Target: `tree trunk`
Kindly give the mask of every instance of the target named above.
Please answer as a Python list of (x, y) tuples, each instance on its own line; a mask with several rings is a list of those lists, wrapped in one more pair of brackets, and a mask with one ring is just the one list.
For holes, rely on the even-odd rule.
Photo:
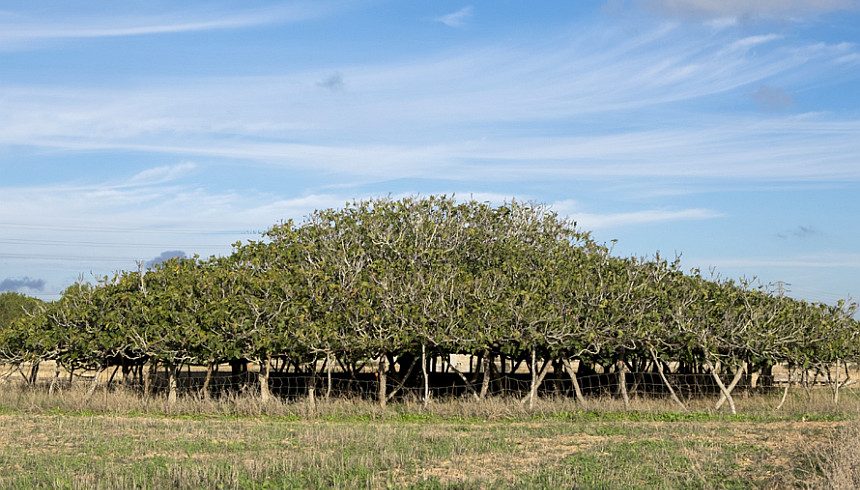
[(837, 358), (836, 363), (836, 379), (833, 380), (834, 383), (833, 388), (833, 404), (838, 406), (839, 402), (839, 361)]
[(444, 364), (445, 368), (444, 372), (448, 372), (449, 369), (458, 375), (464, 383), (465, 388), (471, 393), (476, 400), (480, 399), (479, 398), (479, 394), (473, 386), (471, 381), (460, 371), (450, 362), (450, 354), (449, 356), (449, 360)]
[(563, 359), (562, 361), (566, 371), (571, 379), (573, 385), (576, 398), (578, 403), (584, 406), (586, 403), (586, 401), (581, 390), (577, 377), (577, 373), (574, 371), (572, 363), (567, 359)]
[(422, 348), (421, 359), (424, 389), (423, 404), (425, 408), (428, 406), (430, 397), (429, 386), (428, 372), (427, 368), (426, 349), (426, 344), (422, 344)]
[(627, 389), (626, 377), (627, 369), (626, 363), (620, 358), (616, 363), (617, 376), (617, 380), (620, 393), (624, 401), (625, 407), (629, 407), (630, 401)]
[(207, 367), (207, 371), (204, 380), (201, 390), (201, 394), (205, 400), (209, 400), (211, 396), (210, 393), (210, 385), (212, 378), (215, 364), (214, 360), (210, 360)]
[(764, 388), (768, 388), (773, 387), (774, 383), (773, 374), (773, 364), (767, 363), (762, 366), (758, 384)]
[(333, 364), (332, 355), (329, 351), (327, 354), (326, 370), (327, 372), (327, 386), (325, 396), (325, 401), (329, 401), (332, 390), (332, 376)]
[(385, 354), (381, 354), (379, 357), (378, 368), (378, 400), (381, 407), (385, 407), (387, 403), (387, 358)]
[(531, 374), (531, 383), (529, 395), (529, 409), (533, 409), (534, 405), (534, 400), (536, 396), (537, 386), (537, 375), (536, 354), (536, 350), (532, 348), (531, 355), (531, 363), (530, 368)]
[(531, 384), (529, 393), (527, 397), (522, 399), (521, 403), (527, 399), (529, 403), (529, 409), (533, 409), (535, 401), (537, 397), (538, 389), (548, 372), (551, 365), (550, 361), (546, 360), (542, 368), (538, 369), (536, 355), (536, 350), (532, 348), (531, 355)]
[[(734, 377), (730, 384), (727, 388), (729, 395), (734, 389), (738, 383), (743, 377), (746, 370), (746, 363), (742, 362), (739, 367), (741, 368), (736, 372)], [(722, 394), (715, 407), (718, 411), (726, 400), (726, 396)]]
[(120, 368), (119, 364), (118, 366), (116, 366), (108, 380), (107, 385), (106, 383), (106, 388), (110, 388), (111, 387), (117, 373)]
[(783, 406), (786, 400), (789, 388), (791, 383), (792, 371), (790, 368), (787, 381), (779, 404), (775, 409), (775, 411), (779, 411)]
[(483, 376), (481, 389), (480, 394), (480, 399), (484, 399), (488, 394), (494, 362), (493, 356), (488, 351), (483, 354)]
[(14, 375), (16, 370), (14, 366), (7, 372), (7, 373), (1, 376), (0, 377), (1, 378), (3, 382), (7, 381), (10, 377)]
[(104, 366), (100, 366), (96, 373), (88, 390), (85, 397), (89, 400), (89, 399), (94, 393), (98, 385), (99, 379), (101, 375), (105, 368)]
[(417, 363), (413, 360), (410, 364), (409, 367), (405, 373), (399, 373), (401, 376), (401, 380), (394, 389), (387, 396), (389, 401), (393, 399), (397, 394), (407, 383), (411, 377), (411, 375)]
[(307, 391), (308, 401), (312, 411), (316, 411), (316, 393), (317, 379), (318, 375), (316, 367), (317, 362), (316, 357), (310, 366), (311, 375), (308, 380), (307, 387)]
[(28, 382), (31, 386), (35, 386), (37, 382), (38, 378), (38, 374), (40, 366), (40, 361), (36, 361), (31, 364), (30, 372), (28, 378)]
[(260, 388), (261, 400), (264, 404), (270, 402), (271, 398), (271, 394), (269, 385), (270, 365), (268, 358), (263, 358), (260, 363), (259, 382)]
[(651, 348), (651, 352), (654, 362), (662, 381), (669, 391), (672, 399), (674, 401), (683, 409), (686, 410), (687, 408), (681, 400), (677, 396), (674, 390), (665, 375), (663, 367), (663, 364), (659, 358), (658, 358), (655, 350)]
[(316, 386), (316, 375), (313, 375), (310, 380), (308, 384), (307, 391), (308, 402), (310, 407), (312, 411), (316, 410), (316, 392), (315, 394)]
[(732, 414), (736, 414), (736, 409), (733, 398), (731, 396), (730, 392), (723, 383), (719, 375), (711, 362), (709, 360), (705, 362), (705, 366), (709, 369), (715, 381), (723, 394), (729, 403)]
[(57, 361), (55, 361), (55, 366), (54, 373), (49, 389), (49, 395), (54, 393), (59, 381), (60, 373), (60, 363)]
[(171, 406), (175, 405), (177, 398), (177, 376), (178, 366), (169, 362), (166, 366), (167, 370), (168, 378), (168, 404)]
[(151, 360), (149, 367), (144, 377), (144, 396), (149, 397), (152, 393), (153, 383), (157, 375), (158, 363), (156, 360)]

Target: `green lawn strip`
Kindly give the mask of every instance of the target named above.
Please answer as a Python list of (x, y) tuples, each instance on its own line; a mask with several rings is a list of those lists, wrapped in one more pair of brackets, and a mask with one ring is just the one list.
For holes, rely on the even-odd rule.
[(572, 422), (620, 421), (649, 422), (711, 422), (716, 421), (761, 423), (785, 421), (845, 421), (858, 418), (858, 413), (828, 409), (801, 411), (752, 411), (735, 414), (710, 411), (659, 411), (639, 410), (615, 411), (591, 410), (563, 410), (546, 412), (496, 415), (488, 417), (442, 414), (395, 406), (380, 412), (349, 414), (322, 414), (318, 415), (282, 414), (200, 413), (184, 413), (167, 410), (160, 411), (71, 409), (60, 406), (46, 407), (16, 405), (12, 406), (0, 405), (0, 415), (40, 414), (77, 417), (114, 416), (148, 418), (167, 418), (181, 420), (254, 420), (295, 421), (320, 420), (330, 422), (357, 423), (366, 422), (396, 422), (422, 424), (444, 422), (483, 423), (488, 421), (519, 422), (551, 420), (560, 420)]

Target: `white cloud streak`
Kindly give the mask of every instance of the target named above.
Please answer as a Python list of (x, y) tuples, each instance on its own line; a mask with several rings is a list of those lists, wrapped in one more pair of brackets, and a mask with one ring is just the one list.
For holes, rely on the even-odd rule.
[(751, 36), (739, 39), (730, 44), (730, 49), (747, 49), (781, 39), (782, 39), (782, 35), (772, 34), (767, 34), (765, 35), (761, 35)]
[(618, 228), (626, 226), (684, 221), (713, 219), (723, 217), (723, 214), (711, 210), (694, 208), (679, 210), (647, 210), (631, 212), (602, 214), (588, 213), (574, 213), (569, 216), (585, 229), (590, 230), (596, 230), (610, 228)]
[(554, 211), (575, 221), (582, 229), (591, 230), (616, 229), (623, 227), (659, 223), (664, 223), (682, 221), (709, 220), (724, 217), (724, 214), (713, 210), (698, 208), (693, 208), (677, 210), (663, 209), (648, 209), (624, 212), (604, 213), (597, 213), (584, 211), (581, 205), (572, 199), (554, 202), (551, 207)]
[(854, 52), (848, 45), (783, 46), (755, 53), (731, 47), (736, 43), (753, 44), (773, 37), (735, 39), (728, 37), (697, 40), (668, 27), (630, 39), (613, 39), (595, 46), (585, 36), (532, 47), (499, 47), (480, 49), (448, 57), (390, 65), (354, 66), (336, 71), (350, 82), (335, 98), (317, 85), (332, 72), (293, 73), (281, 76), (183, 80), (181, 84), (155, 80), (126, 90), (89, 90), (78, 88), (43, 88), (4, 86), (3, 113), (14, 115), (0, 122), (15, 134), (20, 132), (47, 133), (78, 130), (86, 134), (104, 134), (114, 137), (137, 133), (162, 131), (273, 134), (286, 130), (371, 129), (388, 126), (534, 120), (589, 116), (645, 108), (720, 94), (782, 74), (813, 73), (817, 67)]
[(128, 184), (132, 186), (148, 185), (164, 183), (174, 181), (192, 172), (197, 169), (197, 165), (192, 162), (184, 162), (176, 165), (172, 165), (156, 167), (139, 172), (129, 179)]
[(447, 26), (453, 28), (458, 28), (463, 27), (472, 16), (474, 10), (472, 6), (466, 6), (454, 12), (438, 17), (434, 20)]
[[(860, 122), (821, 115), (759, 119), (736, 116), (687, 118), (671, 110), (676, 104), (738, 91), (746, 101), (752, 89), (776, 78), (788, 84), (818, 83), (820, 74), (838, 72), (836, 60), (856, 54), (851, 44), (788, 44), (774, 35), (739, 38), (730, 35), (692, 36), (670, 25), (634, 37), (612, 36), (596, 46), (589, 32), (546, 45), (478, 49), (450, 56), (398, 64), (348, 67), (267, 77), (239, 77), (174, 81), (148, 81), (137, 88), (109, 89), (3, 86), (0, 101), (0, 146), (48, 148), (72, 151), (113, 150), (173, 154), (181, 158), (210, 157), (374, 177), (444, 176), (462, 180), (573, 177), (657, 176), (774, 179), (859, 179), (860, 171), (854, 156), (860, 153)], [(653, 130), (599, 130), (588, 135), (533, 137), (481, 129), (487, 125), (511, 123), (565, 123), (588, 126), (645, 108), (670, 111), (665, 123)], [(320, 90), (319, 83), (334, 72), (350, 80), (336, 91)]]
[(855, 155), (860, 154), (860, 121), (833, 121), (810, 116), (773, 118), (765, 120), (734, 118), (696, 128), (625, 132), (577, 137), (507, 137), (420, 144), (309, 144), (231, 140), (143, 141), (96, 139), (43, 138), (38, 141), (38, 146), (81, 151), (106, 150), (158, 153), (256, 162), (260, 164), (376, 178), (444, 178), (467, 181), (534, 181), (583, 178), (648, 177), (735, 179), (775, 182), (788, 181), (860, 180), (860, 169)]
[(37, 43), (56, 40), (109, 38), (166, 34), (246, 28), (255, 26), (305, 21), (324, 15), (332, 10), (331, 5), (320, 3), (292, 3), (274, 7), (237, 10), (220, 10), (216, 4), (204, 9), (190, 10), (177, 10), (155, 13), (142, 13), (136, 16), (120, 15), (110, 12), (95, 15), (67, 14), (60, 19), (52, 20), (23, 15), (0, 16), (0, 49), (32, 48)]

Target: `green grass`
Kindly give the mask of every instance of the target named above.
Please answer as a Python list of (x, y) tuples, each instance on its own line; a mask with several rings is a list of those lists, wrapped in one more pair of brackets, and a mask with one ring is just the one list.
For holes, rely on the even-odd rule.
[(801, 393), (791, 396), (782, 411), (774, 411), (774, 397), (738, 399), (740, 414), (713, 411), (709, 400), (693, 403), (689, 411), (680, 411), (664, 402), (641, 400), (628, 409), (611, 399), (601, 403), (601, 410), (585, 410), (565, 400), (541, 400), (533, 411), (513, 400), (495, 399), (482, 402), (455, 400), (434, 402), (427, 410), (419, 404), (393, 404), (384, 409), (364, 400), (340, 400), (320, 404), (312, 410), (304, 403), (262, 405), (250, 398), (211, 401), (184, 399), (169, 408), (162, 399), (145, 399), (120, 392), (102, 393), (88, 400), (74, 392), (56, 393), (0, 391), (0, 488), (603, 488), (720, 488), (787, 487), (828, 483), (836, 468), (820, 461), (840, 461), (836, 456), (823, 459), (809, 456), (830, 447), (835, 433), (857, 425), (860, 398), (848, 393), (838, 407), (823, 395), (812, 399)]
[[(608, 488), (741, 487), (792, 484), (793, 472), (778, 472), (779, 465), (797, 458), (791, 454), (826, 440), (835, 425), (824, 422), (642, 421), (617, 419), (506, 421), (383, 420), (371, 421), (290, 420), (262, 417), (240, 419), (96, 415), (71, 417), (60, 414), (35, 415), (22, 413), (0, 416), (0, 488), (307, 488), (338, 487), (343, 488), (579, 487)], [(784, 445), (773, 442), (785, 439), (793, 443)]]

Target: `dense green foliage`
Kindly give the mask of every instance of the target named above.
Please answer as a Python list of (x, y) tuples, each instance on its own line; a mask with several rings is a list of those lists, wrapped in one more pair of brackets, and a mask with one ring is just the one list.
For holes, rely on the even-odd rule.
[(26, 318), (29, 314), (37, 314), (41, 311), (42, 301), (16, 292), (2, 292), (0, 296), (0, 359), (18, 359), (26, 349), (24, 341), (28, 335), (28, 328), (40, 325), (39, 321), (33, 321)]
[(43, 303), (39, 300), (16, 292), (2, 292), (0, 295), (0, 327), (11, 325), (15, 321), (23, 317), (29, 312), (36, 310), (37, 307)]
[(423, 349), (434, 354), (470, 353), (519, 359), (534, 355), (547, 360), (579, 360), (588, 365), (634, 364), (657, 358), (687, 366), (748, 364), (762, 368), (779, 363), (805, 367), (857, 360), (860, 351), (859, 324), (852, 317), (855, 306), (815, 304), (774, 295), (749, 283), (705, 278), (697, 271), (683, 274), (677, 261), (617, 257), (587, 234), (542, 206), (513, 202), (499, 207), (442, 197), (356, 202), (341, 209), (317, 211), (300, 224), (286, 222), (271, 228), (263, 240), (236, 245), (232, 256), (207, 259), (172, 259), (148, 271), (125, 272), (94, 285), (77, 284), (69, 288), (60, 300), (37, 309), (37, 313), (0, 325), (0, 362), (53, 359), (68, 367), (100, 368), (120, 362), (156, 361), (169, 366), (223, 362), (242, 358), (263, 362), (276, 358), (302, 362), (331, 355), (346, 364), (363, 359), (415, 355)]

